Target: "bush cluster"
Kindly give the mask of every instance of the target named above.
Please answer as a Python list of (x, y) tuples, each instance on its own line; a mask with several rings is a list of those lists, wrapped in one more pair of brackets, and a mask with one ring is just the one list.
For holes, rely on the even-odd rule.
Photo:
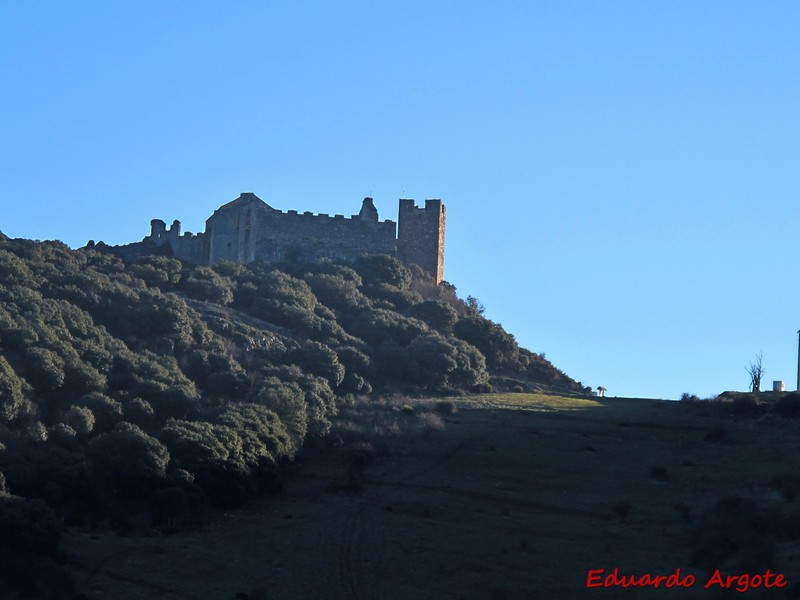
[[(556, 385), (580, 391), (580, 386), (550, 365), (542, 356), (523, 350), (501, 326), (484, 318), (478, 302), (461, 302), (450, 284), (438, 285), (418, 267), (408, 268), (389, 256), (366, 256), (350, 266), (336, 263), (220, 264), (197, 268), (166, 256), (142, 256), (127, 264), (103, 244), (72, 251), (62, 243), (1, 239), (0, 244), (0, 467), (1, 521), (4, 514), (41, 515), (44, 527), (51, 509), (70, 522), (104, 521), (124, 528), (136, 523), (173, 528), (192, 523), (208, 504), (229, 506), (279, 485), (280, 464), (293, 458), (307, 438), (327, 435), (338, 409), (357, 395), (398, 391), (420, 394), (491, 389), (490, 376), (503, 370), (545, 385)], [(431, 412), (425, 427), (436, 429), (441, 418)], [(47, 552), (57, 538), (43, 535), (41, 549)], [(14, 549), (13, 535), (2, 544)]]

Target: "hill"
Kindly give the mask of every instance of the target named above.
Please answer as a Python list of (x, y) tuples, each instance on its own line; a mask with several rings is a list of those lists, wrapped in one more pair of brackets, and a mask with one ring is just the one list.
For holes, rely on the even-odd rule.
[[(743, 418), (740, 408), (722, 403), (697, 403), (524, 394), (495, 394), (439, 400), (368, 403), (346, 408), (333, 427), (332, 443), (304, 449), (282, 493), (213, 519), (199, 530), (161, 538), (70, 532), (64, 546), (75, 555), (74, 574), (90, 597), (112, 597), (124, 600), (144, 597), (209, 599), (245, 597), (249, 600), (311, 598), (475, 599), (628, 598), (729, 598), (718, 585), (704, 589), (717, 568), (727, 576), (772, 572), (784, 575), (789, 585), (779, 589), (749, 588), (744, 598), (796, 597), (800, 580), (797, 424), (764, 411)], [(669, 575), (676, 572), (696, 578), (691, 588), (586, 589), (589, 570), (616, 570), (624, 576)]]
[(280, 486), (284, 471), (307, 441), (326, 437), (336, 414), (362, 396), (377, 397), (395, 393), (437, 395), (504, 389), (583, 391), (583, 387), (552, 366), (544, 357), (519, 347), (511, 334), (482, 316), (478, 301), (458, 299), (454, 286), (435, 283), (427, 273), (384, 256), (364, 257), (352, 265), (331, 263), (242, 264), (221, 262), (211, 268), (193, 266), (165, 256), (143, 256), (126, 263), (101, 244), (73, 251), (61, 243), (4, 239), (0, 239), (0, 521), (17, 527), (3, 539), (4, 573), (19, 578), (15, 585), (42, 579), (29, 573), (32, 564), (55, 569), (62, 522), (83, 527), (108, 527), (125, 531), (192, 527), (203, 520), (207, 506), (230, 507)]

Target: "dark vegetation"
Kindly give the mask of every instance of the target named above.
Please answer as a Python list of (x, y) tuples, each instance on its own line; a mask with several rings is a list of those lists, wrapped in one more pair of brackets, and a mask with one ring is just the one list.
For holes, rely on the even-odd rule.
[[(774, 491), (767, 502), (758, 497), (734, 495), (722, 497), (696, 519), (691, 519), (687, 510), (687, 520), (693, 523), (689, 534), (690, 565), (710, 570), (717, 568), (726, 569), (730, 572), (752, 572), (786, 562), (786, 557), (778, 561), (778, 553), (782, 547), (795, 548), (800, 540), (800, 514), (795, 501), (800, 494), (800, 477), (794, 468), (759, 482), (761, 487)], [(800, 418), (800, 394), (795, 392), (759, 392), (752, 393), (724, 392), (718, 396), (704, 400), (690, 394), (683, 394), (681, 402), (697, 415), (716, 417), (721, 422), (708, 431), (704, 438), (706, 442), (731, 446), (741, 445), (744, 441), (743, 436), (732, 436), (729, 430), (739, 423), (751, 428), (757, 424), (783, 426), (796, 433), (796, 419)], [(786, 459), (782, 452), (788, 445), (776, 444), (774, 462), (780, 466)], [(790, 592), (790, 597), (797, 597), (800, 587), (795, 583)]]
[[(71, 564), (84, 592), (92, 598), (140, 598), (157, 589), (164, 597), (233, 598), (239, 591), (251, 598), (569, 598), (585, 596), (587, 570), (619, 568), (621, 575), (669, 574), (677, 570), (698, 577), (694, 589), (609, 591), (608, 597), (726, 597), (740, 595), (735, 590), (704, 590), (702, 586), (717, 568), (725, 576), (770, 571), (784, 574), (789, 584), (785, 590), (748, 590), (747, 597), (794, 597), (800, 576), (800, 484), (797, 434), (800, 422), (767, 412), (744, 416), (715, 411), (714, 405), (615, 398), (595, 399), (543, 394), (490, 394), (422, 399), (399, 395), (342, 406), (327, 438), (304, 447), (282, 493), (250, 504), (247, 509), (212, 515), (201, 529), (166, 536), (94, 534), (70, 527), (61, 546), (76, 556)], [(724, 441), (709, 440), (708, 433), (717, 429), (727, 432)], [(437, 430), (433, 416), (439, 416), (446, 427)]]
[[(584, 389), (540, 356), (519, 347), (512, 335), (482, 315), (480, 303), (461, 301), (450, 284), (437, 285), (424, 273), (385, 256), (364, 257), (352, 265), (329, 263), (233, 264), (197, 268), (166, 256), (144, 256), (127, 265), (102, 245), (73, 250), (58, 242), (0, 239), (0, 520), (4, 531), (2, 551), (15, 559), (2, 561), (0, 580), (45, 580), (56, 559), (62, 523), (88, 528), (111, 527), (121, 532), (157, 528), (171, 530), (194, 526), (209, 506), (228, 507), (280, 486), (281, 464), (291, 461), (307, 440), (325, 437), (338, 410), (360, 396), (396, 393), (435, 395), (509, 389), (548, 389), (580, 393)], [(432, 431), (455, 407), (446, 403), (417, 417)], [(27, 593), (45, 597), (43, 590), (31, 589)], [(27, 560), (31, 552), (46, 560)]]
[(775, 566), (776, 539), (783, 527), (781, 514), (777, 509), (760, 506), (757, 502), (737, 496), (720, 498), (716, 505), (700, 518), (692, 530), (690, 565), (704, 568), (710, 571), (717, 568), (725, 568), (741, 572), (751, 572)]
[[(684, 393), (680, 399), (683, 403), (694, 408), (699, 414), (741, 418), (769, 417), (776, 416), (788, 419), (800, 418), (800, 393), (794, 392), (764, 392), (758, 393), (724, 392), (718, 396), (703, 400), (695, 395)], [(723, 441), (724, 434), (717, 434), (717, 441)]]

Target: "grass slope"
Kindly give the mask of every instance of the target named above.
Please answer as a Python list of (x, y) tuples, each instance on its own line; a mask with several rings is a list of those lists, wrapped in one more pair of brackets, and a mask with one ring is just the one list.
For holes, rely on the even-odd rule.
[[(702, 588), (708, 573), (703, 567), (689, 567), (692, 541), (713, 525), (705, 518), (722, 497), (739, 496), (755, 502), (777, 520), (797, 510), (797, 504), (765, 484), (774, 478), (797, 472), (799, 442), (795, 423), (774, 417), (744, 420), (704, 414), (685, 403), (613, 398), (591, 399), (533, 394), (492, 395), (453, 399), (455, 410), (407, 400), (358, 406), (345, 411), (334, 428), (335, 446), (306, 450), (282, 494), (218, 518), (197, 532), (148, 537), (70, 532), (64, 546), (73, 556), (75, 574), (88, 598), (234, 599), (240, 592), (250, 599), (500, 598), (692, 598), (715, 597)], [(691, 590), (586, 590), (587, 570), (616, 568), (627, 574), (669, 574), (678, 568), (696, 575), (698, 582)], [(772, 567), (786, 574), (791, 586), (800, 580), (797, 541), (775, 539)], [(719, 559), (718, 567), (733, 569), (747, 548), (740, 548)], [(358, 479), (353, 487), (335, 484), (348, 474)], [(778, 598), (787, 590), (770, 590), (763, 597)], [(746, 598), (762, 597), (752, 590)]]

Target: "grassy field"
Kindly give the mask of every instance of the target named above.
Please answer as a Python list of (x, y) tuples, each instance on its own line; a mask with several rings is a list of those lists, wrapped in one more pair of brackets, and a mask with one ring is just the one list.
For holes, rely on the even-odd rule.
[[(732, 593), (747, 598), (782, 598), (796, 592), (800, 576), (800, 544), (780, 532), (791, 528), (798, 503), (792, 492), (799, 462), (800, 439), (796, 423), (775, 417), (725, 417), (691, 404), (634, 399), (580, 398), (534, 394), (493, 394), (420, 403), (403, 399), (354, 407), (344, 412), (328, 444), (310, 449), (290, 469), (284, 492), (237, 511), (218, 515), (200, 530), (170, 535), (122, 536), (71, 531), (65, 545), (73, 557), (75, 574), (88, 598), (236, 599), (340, 598), (345, 599), (507, 599), (596, 597), (607, 598), (695, 598), (720, 597), (702, 588), (713, 567), (735, 573), (744, 563), (751, 572), (765, 560), (789, 580), (787, 588)], [(692, 589), (586, 589), (588, 570), (616, 568), (628, 575), (671, 574), (677, 569), (698, 579)]]

